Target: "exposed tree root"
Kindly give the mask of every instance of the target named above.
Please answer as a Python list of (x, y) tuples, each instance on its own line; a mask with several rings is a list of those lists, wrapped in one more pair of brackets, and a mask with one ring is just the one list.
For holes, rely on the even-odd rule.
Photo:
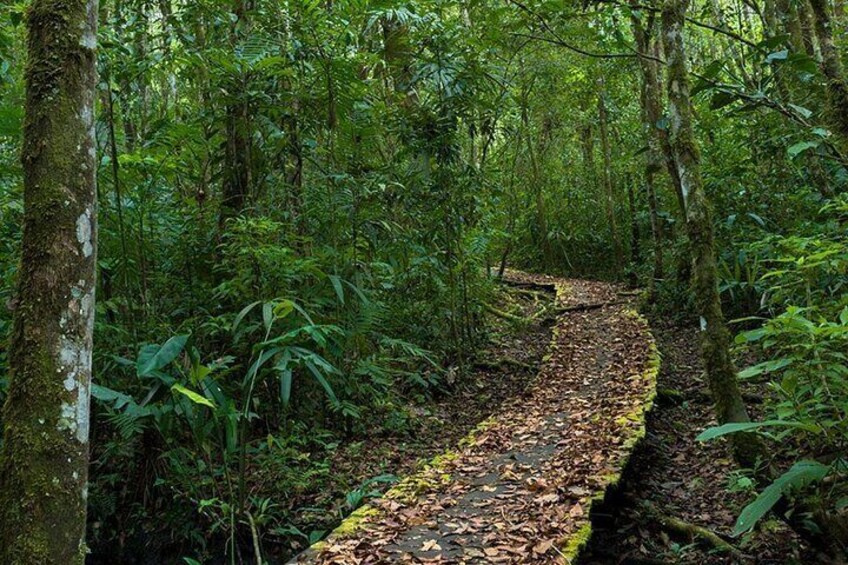
[(528, 320), (528, 318), (511, 314), (510, 313), (499, 310), (487, 303), (483, 303), (484, 309), (489, 313), (495, 316), (512, 322), (521, 323), (526, 323)]
[(555, 309), (557, 313), (583, 312), (611, 306), (615, 306), (627, 304), (627, 301), (610, 301), (606, 302), (587, 304), (580, 304), (573, 306), (559, 308)]
[(719, 550), (737, 555), (741, 554), (740, 550), (710, 530), (704, 527), (684, 521), (678, 518), (664, 514), (658, 511), (650, 502), (642, 501), (640, 506), (650, 518), (654, 520), (664, 529), (672, 533), (685, 536), (690, 539), (697, 538), (711, 545)]
[(510, 357), (503, 357), (501, 358), (497, 358), (493, 360), (481, 360), (474, 362), (474, 367), (493, 369), (498, 369), (505, 365), (509, 365), (530, 371), (536, 371), (538, 367), (535, 366)]

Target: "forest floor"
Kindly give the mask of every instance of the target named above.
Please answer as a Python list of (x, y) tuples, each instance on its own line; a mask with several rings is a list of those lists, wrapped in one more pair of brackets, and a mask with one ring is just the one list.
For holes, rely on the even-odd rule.
[[(321, 478), (309, 481), (287, 501), (292, 523), (307, 535), (312, 532), (328, 531), (338, 526), (340, 510), (349, 512), (350, 508), (344, 507), (347, 496), (370, 478), (388, 474), (399, 476), (410, 475), (435, 456), (454, 446), (475, 427), (490, 416), (507, 400), (522, 396), (538, 374), (551, 339), (552, 321), (544, 315), (553, 306), (554, 292), (545, 289), (523, 290), (504, 286), (498, 290), (496, 308), (524, 320), (521, 324), (514, 320), (491, 315), (487, 344), (468, 364), (467, 374), (445, 384), (445, 390), (432, 402), (411, 403), (406, 409), (411, 415), (412, 428), (393, 430), (389, 427), (346, 443), (329, 456)], [(284, 559), (306, 548), (303, 537), (286, 536), (279, 539), (275, 553)], [(376, 483), (363, 490), (368, 492), (386, 490), (386, 483)], [(327, 457), (317, 452), (312, 458)]]
[(371, 502), (346, 520), (328, 539), (297, 558), (297, 563), (545, 563), (574, 558), (590, 532), (589, 513), (594, 501), (619, 479), (633, 446), (644, 433), (644, 413), (655, 393), (656, 355), (645, 321), (636, 316), (618, 288), (608, 284), (540, 277), (524, 280), (520, 276), (514, 282), (533, 285), (554, 285), (558, 291), (556, 324), (548, 355), (530, 389), (506, 402), (452, 450), (433, 460), (427, 468), (405, 479), (382, 498)]
[[(694, 440), (700, 431), (716, 424), (699, 354), (697, 328), (664, 321), (657, 316), (651, 323), (663, 361), (658, 381), (658, 403), (648, 417), (648, 434), (635, 453), (617, 492), (610, 494), (605, 504), (594, 512), (594, 534), (580, 565), (653, 565), (676, 564), (713, 565), (734, 563), (764, 565), (812, 564), (819, 561), (786, 526), (772, 518), (753, 535), (736, 540), (728, 537), (740, 511), (751, 498), (751, 491), (738, 478), (726, 441), (701, 443)], [(687, 524), (703, 527), (730, 540), (739, 551), (736, 555), (716, 551), (715, 547), (702, 539), (663, 524), (664, 518), (674, 518)], [(768, 392), (754, 385), (745, 385), (743, 391), (757, 418), (757, 399)]]
[[(332, 460), (331, 475), (339, 482), (325, 494), (306, 494), (292, 502), (305, 509), (299, 517), (301, 524), (333, 529), (338, 519), (317, 520), (311, 511), (332, 508), (350, 485), (385, 472), (415, 478), (394, 495), (368, 505), (345, 523), (365, 532), (348, 539), (335, 533), (321, 553), (307, 552), (299, 562), (340, 563), (457, 563), (498, 562), (523, 563), (561, 561), (558, 542), (591, 517), (594, 532), (578, 563), (584, 565), (757, 564), (803, 564), (817, 562), (809, 549), (784, 525), (771, 519), (753, 535), (733, 540), (728, 535), (741, 508), (751, 499), (751, 490), (736, 472), (725, 442), (698, 443), (694, 436), (715, 422), (702, 372), (696, 328), (654, 316), (650, 323), (662, 360), (656, 405), (647, 416), (647, 435), (633, 452), (618, 486), (610, 489), (603, 504), (590, 504), (595, 487), (571, 483), (576, 476), (598, 476), (597, 470), (582, 469), (609, 448), (597, 444), (603, 426), (569, 447), (567, 435), (581, 432), (573, 419), (586, 415), (593, 426), (601, 419), (591, 401), (628, 396), (633, 392), (606, 388), (610, 380), (567, 378), (556, 384), (542, 364), (546, 352), (570, 362), (554, 365), (558, 372), (589, 372), (608, 376), (623, 373), (617, 354), (631, 357), (634, 352), (622, 347), (620, 306), (566, 312), (569, 323), (558, 326), (559, 338), (569, 352), (550, 352), (552, 295), (530, 280), (524, 289), (505, 288), (497, 308), (527, 318), (525, 325), (495, 317), (491, 343), (473, 362), (474, 370), (431, 408), (419, 411), (415, 434), (374, 436), (338, 451)], [(559, 309), (587, 303), (624, 302), (611, 286), (588, 284)], [(738, 550), (734, 553), (722, 552), (702, 539), (668, 524), (700, 526), (721, 536)], [(421, 462), (460, 444), (459, 453), (452, 452), (428, 475)], [(768, 392), (746, 384), (745, 394), (754, 404)], [(557, 410), (563, 398), (581, 403), (579, 410)], [(508, 414), (497, 419), (508, 427), (492, 426), (491, 414)], [(464, 441), (459, 441), (481, 422), (486, 423)], [(644, 362), (638, 362), (624, 373), (642, 370)], [(535, 398), (542, 387), (550, 391), (541, 399)], [(377, 526), (368, 512), (379, 511)]]

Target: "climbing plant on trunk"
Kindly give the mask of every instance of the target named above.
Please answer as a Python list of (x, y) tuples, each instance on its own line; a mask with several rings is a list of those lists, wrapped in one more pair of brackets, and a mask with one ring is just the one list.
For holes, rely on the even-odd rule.
[(25, 210), (21, 261), (9, 358), (10, 382), (4, 413), (4, 438), (0, 461), (0, 562), (12, 565), (41, 563), (82, 564), (86, 551), (85, 542), (90, 388), (96, 257), (95, 140), (94, 117), (96, 69), (95, 55), (98, 8), (97, 0), (34, 0), (28, 16), (28, 55), (23, 155)]

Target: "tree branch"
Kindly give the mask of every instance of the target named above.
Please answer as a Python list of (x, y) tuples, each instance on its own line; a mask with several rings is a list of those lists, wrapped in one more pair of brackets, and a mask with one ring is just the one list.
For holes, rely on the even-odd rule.
[(587, 57), (606, 59), (629, 58), (634, 58), (639, 57), (665, 64), (665, 61), (644, 53), (640, 53), (633, 49), (633, 53), (601, 53), (589, 51), (578, 47), (566, 41), (554, 30), (543, 16), (535, 12), (518, 0), (506, 0), (533, 17), (538, 21), (544, 31), (550, 34), (554, 38), (518, 33), (513, 33), (514, 36), (538, 40), (560, 46)]

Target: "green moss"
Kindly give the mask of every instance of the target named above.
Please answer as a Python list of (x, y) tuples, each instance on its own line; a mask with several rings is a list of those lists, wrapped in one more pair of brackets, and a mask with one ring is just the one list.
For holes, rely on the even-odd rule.
[(562, 551), (562, 557), (564, 562), (570, 565), (576, 561), (582, 550), (586, 545), (591, 537), (592, 533), (592, 527), (591, 522), (587, 522), (576, 532), (569, 537), (568, 541)]
[[(653, 406), (656, 395), (657, 380), (661, 364), (661, 358), (654, 339), (649, 330), (647, 321), (634, 310), (626, 310), (625, 314), (639, 322), (649, 343), (649, 352), (646, 366), (639, 379), (647, 385), (647, 391), (634, 409), (626, 414), (616, 419), (616, 423), (622, 427), (626, 436), (622, 444), (624, 455), (614, 471), (601, 476), (599, 484), (603, 485), (602, 490), (591, 497), (586, 522), (580, 529), (565, 540), (562, 552), (564, 563), (574, 563), (591, 537), (592, 525), (588, 517), (595, 504), (603, 501), (610, 488), (619, 484), (635, 447), (646, 435), (646, 416)], [(632, 422), (638, 422), (638, 426), (633, 427)]]
[[(79, 315), (67, 317), (72, 288), (82, 279), (90, 290), (95, 280), (95, 251), (81, 257), (54, 251), (78, 248), (77, 219), (95, 209), (95, 166), (92, 130), (96, 74), (93, 47), (97, 14), (93, 2), (74, 0), (36, 0), (30, 4), (28, 15), (27, 101), (22, 153), (25, 209), (17, 308), (10, 346), (9, 391), (4, 413), (4, 439), (0, 462), (0, 562), (6, 564), (55, 563), (80, 564), (84, 562), (85, 503), (83, 491), (87, 478), (88, 447), (71, 432), (80, 423), (68, 417), (60, 422), (62, 403), (75, 407), (79, 393), (66, 390), (63, 382), (69, 371), (57, 361), (64, 339), (89, 339), (89, 328)], [(79, 373), (74, 379), (87, 381), (89, 374)]]
[(364, 522), (367, 518), (375, 516), (379, 514), (379, 510), (371, 506), (366, 505), (361, 507), (352, 513), (333, 531), (333, 535), (339, 537), (347, 536), (360, 530)]

